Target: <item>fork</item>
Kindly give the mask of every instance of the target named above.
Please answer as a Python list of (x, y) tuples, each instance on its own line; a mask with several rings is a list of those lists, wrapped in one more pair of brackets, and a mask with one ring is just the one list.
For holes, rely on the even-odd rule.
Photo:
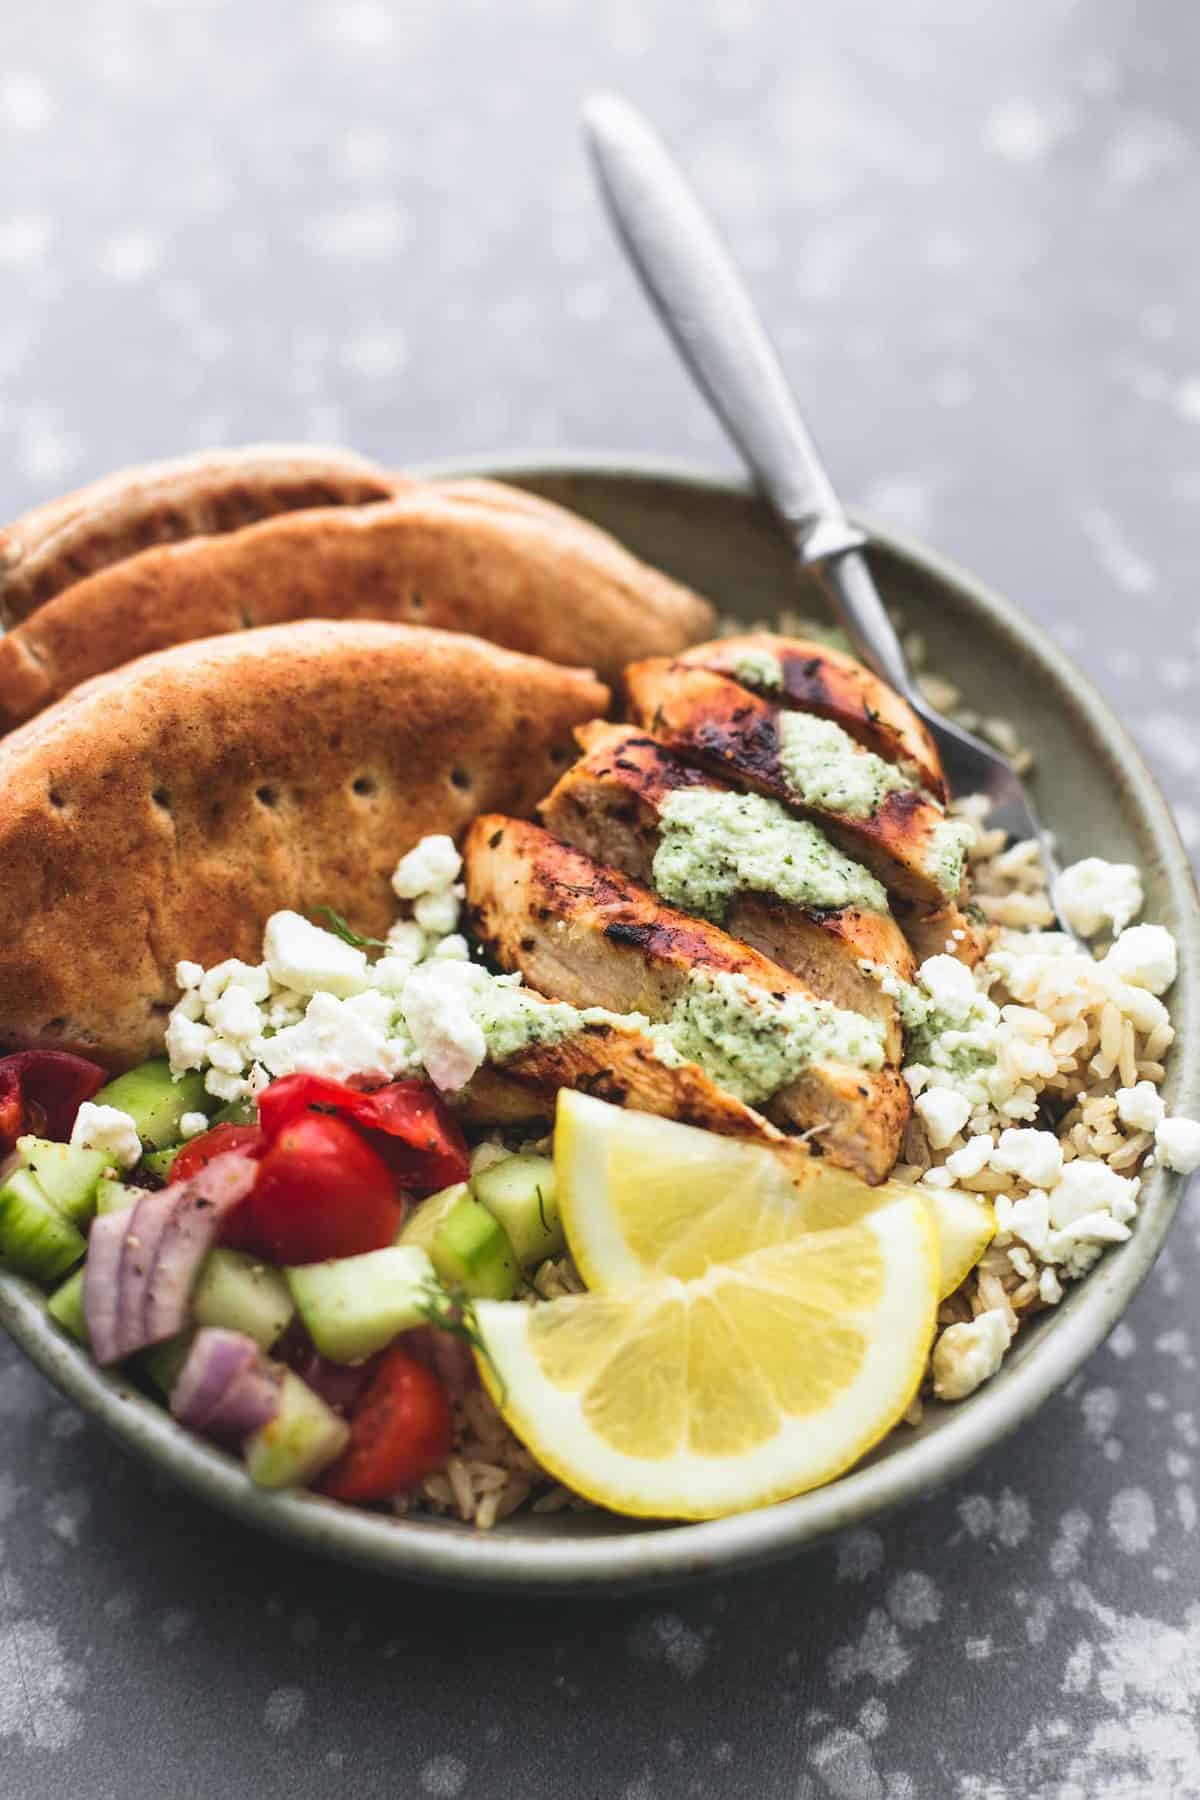
[(861, 659), (906, 700), (932, 732), (953, 794), (985, 794), (990, 804), (988, 823), (1017, 840), (1037, 840), (1052, 895), (1060, 872), (1052, 839), (1040, 823), (1019, 776), (1002, 753), (934, 710), (919, 688), (865, 559), (866, 534), (848, 518), (819, 457), (746, 286), (712, 225), (661, 140), (635, 108), (614, 95), (593, 96), (584, 109), (584, 133), (612, 221), (631, 265), (680, 355), (788, 532), (801, 564), (816, 582)]

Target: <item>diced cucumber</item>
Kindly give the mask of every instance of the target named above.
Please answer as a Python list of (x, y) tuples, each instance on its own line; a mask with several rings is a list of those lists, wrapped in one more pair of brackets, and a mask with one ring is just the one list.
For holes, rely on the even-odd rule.
[(155, 1151), (177, 1144), (181, 1136), (180, 1123), (185, 1113), (192, 1111), (211, 1111), (214, 1098), (205, 1090), (203, 1074), (192, 1070), (175, 1081), (166, 1059), (153, 1059), (137, 1066), (106, 1085), (94, 1097), (96, 1105), (116, 1106), (134, 1119), (142, 1143)]
[(209, 1253), (201, 1268), (191, 1299), (191, 1316), (197, 1324), (239, 1331), (251, 1337), (264, 1350), (270, 1350), (293, 1317), (296, 1309), (287, 1282), (278, 1270), (238, 1251), (218, 1247)]
[(476, 1196), (504, 1228), (521, 1265), (526, 1268), (563, 1251), (565, 1244), (557, 1202), (554, 1167), (551, 1158), (533, 1155), (515, 1155), (491, 1164), (473, 1177), (471, 1185)]
[(148, 1190), (125, 1183), (111, 1177), (103, 1177), (97, 1185), (95, 1200), (95, 1211), (98, 1216), (116, 1211), (127, 1210), (137, 1203)]
[(86, 1246), (84, 1236), (51, 1202), (29, 1169), (18, 1167), (9, 1174), (0, 1190), (0, 1260), (18, 1272), (44, 1282), (51, 1282), (64, 1275), (84, 1256)]
[(79, 1268), (60, 1285), (47, 1301), (47, 1311), (63, 1329), (80, 1344), (87, 1348), (89, 1339), (83, 1305), (84, 1269)]
[(180, 1144), (160, 1150), (146, 1152), (142, 1159), (142, 1166), (146, 1171), (166, 1184), (170, 1182), (172, 1167), (177, 1156), (184, 1146)]
[(429, 1252), (438, 1226), (446, 1213), (461, 1197), (470, 1193), (467, 1183), (458, 1183), (432, 1194), (417, 1205), (407, 1218), (396, 1240), (398, 1245), (412, 1245)]
[(225, 1123), (240, 1124), (253, 1124), (257, 1122), (257, 1107), (254, 1099), (247, 1098), (222, 1104), (209, 1118), (209, 1128)]
[(511, 1298), (520, 1280), (519, 1266), (503, 1225), (468, 1191), (456, 1198), (443, 1214), (434, 1232), (429, 1252), (434, 1268), (446, 1284), (464, 1289), (469, 1296), (502, 1300)]
[(333, 1362), (350, 1363), (362, 1360), (425, 1320), (435, 1270), (428, 1254), (420, 1247), (409, 1243), (337, 1260), (288, 1268), (286, 1281), (303, 1321), (318, 1351)]
[(17, 1142), (17, 1150), (24, 1165), (33, 1173), (46, 1196), (73, 1223), (86, 1224), (94, 1214), (96, 1188), (110, 1162), (105, 1153), (33, 1136), (21, 1136)]
[(341, 1454), (349, 1438), (348, 1426), (311, 1388), (289, 1370), (283, 1374), (279, 1412), (274, 1419), (247, 1437), (244, 1450), (247, 1473), (257, 1485), (271, 1489), (308, 1484)]
[(142, 1371), (165, 1397), (169, 1397), (189, 1352), (195, 1330), (189, 1327), (170, 1338), (142, 1351), (137, 1360)]

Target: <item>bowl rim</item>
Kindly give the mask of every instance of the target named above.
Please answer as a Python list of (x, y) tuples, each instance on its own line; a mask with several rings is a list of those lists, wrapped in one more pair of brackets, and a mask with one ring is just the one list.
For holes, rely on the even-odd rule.
[[(354, 1510), (305, 1492), (273, 1494), (254, 1487), (235, 1459), (183, 1431), (165, 1410), (120, 1376), (103, 1372), (49, 1320), (40, 1289), (10, 1272), (0, 1271), (0, 1322), (49, 1381), (133, 1452), (227, 1514), (305, 1548), (396, 1576), (442, 1585), (535, 1591), (619, 1592), (761, 1566), (946, 1485), (1017, 1428), (1064, 1384), (1110, 1331), (1151, 1269), (1177, 1208), (1184, 1179), (1159, 1169), (1133, 1237), (1092, 1271), (1070, 1309), (1063, 1312), (1023, 1359), (930, 1434), (791, 1501), (709, 1522), (660, 1526), (637, 1522), (609, 1535), (562, 1539), (509, 1532), (482, 1533), (449, 1521), (395, 1519)], [(924, 576), (957, 589), (974, 609), (1013, 638), (1059, 682), (1069, 684), (1086, 728), (1111, 746), (1153, 844), (1179, 920), (1180, 975), (1173, 996), (1179, 1031), (1172, 1074), (1180, 1108), (1194, 1113), (1200, 1100), (1200, 1035), (1189, 1030), (1200, 979), (1200, 916), (1191, 864), (1163, 795), (1135, 745), (1104, 699), (1046, 633), (1010, 602), (938, 552), (856, 515), (877, 547)], [(751, 484), (732, 475), (669, 458), (587, 450), (547, 454), (513, 452), (438, 460), (410, 471), (426, 479), (483, 475), (537, 484), (565, 476), (681, 487), (693, 497), (751, 498)]]

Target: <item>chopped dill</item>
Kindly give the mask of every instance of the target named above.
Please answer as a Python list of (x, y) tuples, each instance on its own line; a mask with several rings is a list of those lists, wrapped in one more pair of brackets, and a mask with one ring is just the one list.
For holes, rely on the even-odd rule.
[(426, 1285), (426, 1302), (419, 1308), (420, 1314), (431, 1327), (441, 1330), (467, 1343), (490, 1367), (499, 1390), (499, 1401), (502, 1406), (507, 1396), (506, 1383), (478, 1329), (472, 1301), (464, 1295), (451, 1296), (433, 1282)]
[(387, 941), (361, 935), (352, 928), (343, 916), (328, 906), (319, 906), (313, 910), (326, 919), (329, 929), (343, 941), (357, 949), (377, 948), (388, 949)]

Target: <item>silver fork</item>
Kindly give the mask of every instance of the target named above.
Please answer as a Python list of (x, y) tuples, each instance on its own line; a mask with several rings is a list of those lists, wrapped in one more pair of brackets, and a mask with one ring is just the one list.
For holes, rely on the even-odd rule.
[(986, 795), (991, 803), (989, 822), (1015, 839), (1036, 838), (1052, 889), (1060, 872), (1052, 844), (1011, 764), (997, 750), (937, 712), (920, 691), (863, 555), (866, 535), (848, 519), (802, 420), (772, 345), (737, 269), (664, 145), (636, 109), (615, 96), (599, 95), (588, 103), (583, 114), (587, 141), (613, 223), (631, 264), (688, 368), (790, 534), (801, 564), (812, 573), (860, 658), (905, 698), (929, 727), (940, 752), (952, 793)]

